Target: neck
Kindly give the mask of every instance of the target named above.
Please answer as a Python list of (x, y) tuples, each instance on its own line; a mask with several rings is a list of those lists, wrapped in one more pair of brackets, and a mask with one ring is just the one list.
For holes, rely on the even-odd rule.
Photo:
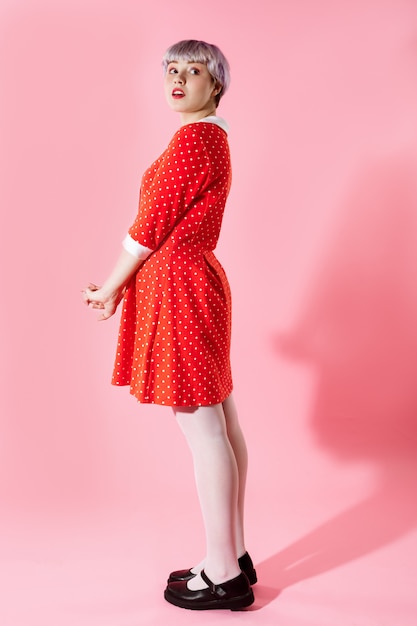
[(211, 116), (216, 116), (216, 107), (212, 108), (209, 108), (195, 112), (181, 113), (181, 124), (184, 125), (196, 122), (206, 117)]

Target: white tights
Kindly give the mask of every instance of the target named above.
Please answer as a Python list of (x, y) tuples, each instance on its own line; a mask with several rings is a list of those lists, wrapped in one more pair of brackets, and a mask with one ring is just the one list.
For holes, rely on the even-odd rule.
[[(207, 575), (214, 583), (220, 583), (233, 578), (241, 572), (236, 559), (245, 553), (244, 528), (243, 522), (245, 489), (247, 469), (247, 450), (233, 398), (231, 394), (222, 404), (200, 407), (175, 407), (174, 411), (178, 422), (190, 448), (193, 457), (195, 478), (206, 534), (206, 558), (192, 570), (197, 574), (204, 568)], [(188, 583), (189, 589), (198, 589), (206, 585), (198, 575)]]

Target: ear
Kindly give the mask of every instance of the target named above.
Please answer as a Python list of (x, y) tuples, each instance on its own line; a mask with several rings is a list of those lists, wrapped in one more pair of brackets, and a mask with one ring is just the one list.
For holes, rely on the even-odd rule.
[(217, 82), (216, 81), (214, 88), (214, 89), (212, 93), (213, 96), (217, 96), (222, 90), (223, 89), (222, 85), (221, 85)]

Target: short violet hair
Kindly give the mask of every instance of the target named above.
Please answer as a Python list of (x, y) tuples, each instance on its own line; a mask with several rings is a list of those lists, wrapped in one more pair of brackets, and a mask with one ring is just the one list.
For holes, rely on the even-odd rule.
[(162, 63), (165, 72), (169, 63), (180, 61), (200, 63), (206, 65), (209, 72), (215, 81), (221, 85), (221, 91), (215, 96), (216, 106), (219, 104), (221, 98), (229, 87), (230, 81), (230, 67), (228, 62), (224, 55), (216, 45), (197, 40), (183, 40), (167, 48)]

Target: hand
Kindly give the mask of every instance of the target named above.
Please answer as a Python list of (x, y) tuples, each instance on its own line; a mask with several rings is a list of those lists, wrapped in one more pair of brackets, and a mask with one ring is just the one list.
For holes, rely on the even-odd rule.
[(109, 294), (104, 291), (103, 288), (91, 283), (82, 291), (85, 304), (91, 308), (103, 310), (98, 319), (98, 321), (107, 320), (114, 314), (124, 294), (124, 288), (119, 291)]

